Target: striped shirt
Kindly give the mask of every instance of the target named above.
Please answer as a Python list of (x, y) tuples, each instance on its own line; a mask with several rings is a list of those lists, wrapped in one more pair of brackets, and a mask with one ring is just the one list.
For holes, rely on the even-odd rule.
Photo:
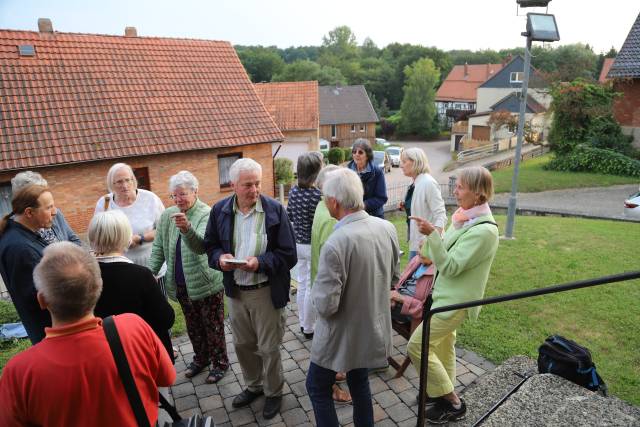
[[(250, 256), (258, 256), (266, 253), (267, 243), (267, 238), (265, 226), (265, 215), (259, 197), (255, 206), (246, 215), (242, 213), (237, 204), (237, 199), (234, 198), (233, 208), (234, 212), (234, 232), (232, 244), (234, 248), (234, 256), (238, 259), (245, 259)], [(235, 282), (240, 286), (249, 286), (265, 282), (269, 279), (266, 274), (250, 272), (239, 269), (234, 269), (234, 276)]]

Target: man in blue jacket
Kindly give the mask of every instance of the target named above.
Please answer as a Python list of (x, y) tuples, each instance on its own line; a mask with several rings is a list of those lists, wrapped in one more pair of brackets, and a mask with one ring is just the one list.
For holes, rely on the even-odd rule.
[(265, 419), (272, 419), (280, 410), (284, 383), (283, 371), (279, 347), (283, 338), (286, 316), (285, 307), (289, 299), (290, 277), (289, 271), (297, 262), (296, 246), (293, 228), (283, 206), (275, 200), (260, 194), (262, 171), (261, 165), (251, 159), (243, 158), (234, 162), (229, 171), (233, 195), (218, 202), (212, 208), (204, 238), (210, 266), (223, 272), (223, 281), (226, 294), (229, 298), (230, 320), (236, 352), (247, 388), (234, 398), (232, 404), (235, 408), (246, 406), (263, 393), (267, 396), (262, 413)]

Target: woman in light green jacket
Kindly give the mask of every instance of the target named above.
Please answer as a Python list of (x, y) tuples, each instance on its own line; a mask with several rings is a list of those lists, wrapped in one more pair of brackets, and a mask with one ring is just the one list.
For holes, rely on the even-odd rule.
[(211, 269), (208, 265), (208, 259), (204, 249), (203, 238), (209, 217), (210, 207), (198, 199), (198, 179), (189, 172), (182, 171), (170, 178), (169, 187), (170, 193), (175, 205), (165, 210), (161, 216), (153, 245), (149, 266), (155, 275), (166, 260), (167, 266), (165, 285), (169, 297), (179, 302), (185, 317), (188, 334), (194, 349), (193, 361), (186, 367), (185, 376), (189, 378), (204, 370), (211, 362), (212, 366), (205, 382), (214, 383), (220, 380), (229, 366), (224, 331), (224, 296), (221, 272)]
[[(483, 296), (490, 269), (498, 247), (498, 230), (488, 204), (493, 192), (492, 175), (483, 167), (464, 168), (459, 173), (454, 193), (459, 207), (452, 217), (452, 224), (442, 237), (431, 223), (422, 218), (410, 217), (417, 222), (419, 231), (427, 237), (422, 252), (434, 262), (437, 272), (432, 296), (434, 308), (481, 299)], [(456, 330), (466, 317), (477, 320), (480, 309), (475, 308), (440, 313), (433, 316), (430, 327), (427, 384), (428, 404), (426, 416), (430, 422), (439, 423), (461, 419), (466, 413), (466, 404), (454, 391), (456, 372), (456, 359), (455, 352)], [(419, 367), (421, 359), (422, 325), (419, 325), (411, 336), (407, 349), (414, 366)]]

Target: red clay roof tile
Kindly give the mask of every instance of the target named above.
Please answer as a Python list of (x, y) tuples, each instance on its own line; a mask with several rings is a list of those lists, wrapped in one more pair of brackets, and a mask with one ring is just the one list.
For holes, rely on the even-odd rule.
[[(36, 32), (0, 30), (0, 169), (17, 169), (75, 162), (282, 141), (283, 137), (259, 99), (231, 44), (227, 42), (202, 40), (128, 37), (62, 33), (44, 34)], [(22, 43), (34, 45), (36, 53), (35, 57), (19, 57), (18, 48)]]
[(472, 65), (455, 65), (438, 90), (436, 96), (436, 101), (452, 101), (475, 102), (476, 98), (477, 88), (488, 79), (502, 69), (503, 64), (476, 64)]
[(255, 88), (265, 107), (271, 115), (278, 126), (282, 131), (295, 130), (303, 130), (318, 129), (319, 125), (318, 88), (318, 81), (304, 81), (302, 82), (287, 82), (261, 83), (255, 84)]

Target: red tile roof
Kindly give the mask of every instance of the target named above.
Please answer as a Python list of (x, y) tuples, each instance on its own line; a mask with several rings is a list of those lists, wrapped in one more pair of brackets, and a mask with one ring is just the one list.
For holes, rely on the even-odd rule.
[(604, 60), (601, 71), (598, 81), (601, 83), (603, 83), (607, 81), (607, 75), (613, 64), (615, 60), (615, 58), (604, 58)]
[[(0, 169), (18, 169), (67, 163), (280, 141), (284, 138), (259, 99), (231, 43), (220, 41), (134, 37), (0, 30)], [(19, 56), (19, 45), (35, 46), (35, 56)]]
[(304, 81), (302, 82), (261, 83), (255, 84), (256, 92), (261, 99), (266, 109), (271, 115), (281, 131), (298, 130), (316, 130), (319, 126), (318, 87), (317, 81)]
[(489, 78), (502, 69), (503, 64), (479, 64), (475, 65), (455, 65), (438, 90), (436, 96), (436, 101), (452, 101), (475, 102), (477, 88)]

